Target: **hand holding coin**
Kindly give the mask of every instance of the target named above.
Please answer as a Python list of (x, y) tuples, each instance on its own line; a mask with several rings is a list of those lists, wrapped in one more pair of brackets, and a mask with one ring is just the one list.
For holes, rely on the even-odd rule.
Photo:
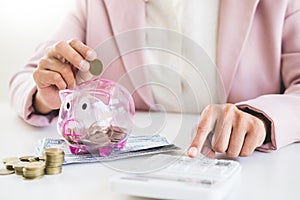
[(76, 74), (79, 72), (89, 72), (90, 68), (90, 62), (96, 59), (97, 55), (95, 51), (90, 47), (86, 45), (82, 42), (78, 40), (72, 40), (68, 41), (60, 41), (54, 44), (47, 49), (45, 55), (40, 60), (37, 67), (33, 73), (33, 77), (37, 87), (37, 92), (34, 97), (33, 105), (37, 113), (46, 114), (52, 111), (60, 108), (60, 104), (59, 91), (65, 89), (73, 89), (76, 85)]
[(76, 83), (79, 84), (79, 83), (87, 81), (92, 79), (97, 76), (100, 76), (103, 71), (103, 66), (102, 62), (98, 59), (95, 59), (89, 62), (90, 66), (89, 71), (86, 72), (80, 71), (79, 70), (76, 76)]

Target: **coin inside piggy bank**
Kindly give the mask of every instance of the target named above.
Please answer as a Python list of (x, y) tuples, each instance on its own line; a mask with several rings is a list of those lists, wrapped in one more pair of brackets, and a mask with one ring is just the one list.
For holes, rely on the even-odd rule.
[(98, 78), (82, 83), (72, 90), (68, 89), (62, 90), (60, 91), (61, 105), (57, 125), (58, 133), (63, 136), (63, 137), (69, 146), (72, 153), (77, 154), (81, 154), (88, 153), (92, 154), (97, 153), (101, 156), (108, 156), (112, 151), (122, 149), (125, 145), (128, 137), (132, 131), (133, 123), (133, 118), (135, 111), (134, 103), (132, 97), (125, 87), (112, 81)]

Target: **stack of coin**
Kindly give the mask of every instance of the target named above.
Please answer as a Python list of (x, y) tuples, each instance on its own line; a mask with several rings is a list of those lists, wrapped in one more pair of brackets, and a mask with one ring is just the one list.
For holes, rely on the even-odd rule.
[(9, 157), (2, 160), (4, 165), (6, 169), (2, 169), (2, 174), (0, 174), (1, 175), (8, 174), (12, 174), (13, 172), (18, 175), (23, 175), (23, 168), (30, 162), (37, 162), (38, 160), (39, 159), (33, 156), (23, 156), (19, 158), (17, 157)]
[(45, 164), (42, 162), (32, 162), (30, 163), (29, 163), (23, 167), (23, 177), (27, 179), (34, 179), (39, 178), (43, 176), (45, 171)]
[(15, 164), (13, 166), (15, 173), (15, 174), (20, 175), (24, 176), (23, 175), (23, 169), (28, 163), (29, 162), (25, 162), (19, 161), (21, 162), (18, 162)]
[(62, 165), (64, 161), (64, 155), (65, 155), (63, 150), (59, 148), (49, 148), (44, 151), (45, 157), (45, 174), (51, 175), (58, 174), (62, 172)]
[[(53, 148), (45, 150), (45, 157), (44, 155), (39, 157), (32, 156), (12, 157), (5, 158), (2, 160), (5, 167), (0, 169), (0, 175), (5, 175), (12, 174), (14, 173), (18, 175), (22, 175), (25, 179), (34, 179), (42, 177), (45, 173), (48, 174), (58, 174), (62, 172), (62, 165), (64, 161), (64, 154), (63, 150), (55, 148)], [(46, 163), (46, 158), (48, 158), (48, 160)]]

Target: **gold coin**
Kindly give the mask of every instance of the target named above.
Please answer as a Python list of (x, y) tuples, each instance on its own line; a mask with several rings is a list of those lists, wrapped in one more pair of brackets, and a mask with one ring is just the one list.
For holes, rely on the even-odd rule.
[(23, 167), (22, 170), (19, 170), (15, 169), (15, 173), (16, 175), (20, 175), (23, 176)]
[(35, 157), (33, 156), (23, 156), (19, 158), (21, 161), (28, 162), (32, 162), (36, 161)]
[(15, 173), (14, 172), (14, 170), (2, 169), (0, 169), (0, 175), (7, 175)]
[(62, 149), (58, 148), (49, 148), (44, 151), (44, 152), (46, 155), (47, 157), (47, 155), (58, 154), (64, 154), (64, 151)]
[(37, 174), (29, 175), (24, 172), (23, 175), (24, 178), (27, 179), (34, 179), (39, 178), (43, 176), (44, 176), (44, 172), (39, 174)]
[(20, 161), (19, 163), (14, 164), (13, 169), (14, 167), (15, 173), (15, 174), (19, 175), (23, 175), (23, 169), (28, 163), (29, 162), (24, 162)]
[(5, 163), (6, 169), (10, 170), (14, 170), (14, 165), (20, 162), (19, 158), (18, 160), (13, 160)]
[(45, 162), (47, 163), (45, 164), (50, 163), (61, 163), (61, 165), (64, 161), (64, 157), (60, 158), (62, 157), (55, 158), (51, 158), (47, 157)]
[(58, 167), (62, 166), (63, 163), (46, 163), (46, 168), (49, 167)]
[(46, 155), (46, 157), (45, 162), (47, 163), (51, 162), (54, 163), (52, 162), (57, 163), (63, 163), (64, 161), (64, 155), (58, 154), (59, 155), (52, 154), (54, 155)]
[(24, 165), (23, 172), (23, 177), (27, 179), (34, 179), (40, 177), (44, 175), (45, 164), (41, 162), (30, 162), (32, 163), (28, 163), (25, 167)]
[(62, 171), (62, 167), (61, 166), (59, 167), (46, 167), (45, 170), (45, 174), (49, 175), (53, 175), (60, 174)]
[(45, 158), (46, 161), (50, 159), (53, 160), (64, 160), (64, 154), (47, 154), (46, 153)]
[(48, 158), (64, 158), (64, 153), (56, 153), (58, 154), (52, 153), (45, 153), (45, 160)]
[(42, 162), (31, 162), (33, 163), (29, 163), (23, 168), (26, 169), (28, 171), (33, 171), (41, 169), (44, 169), (45, 168), (45, 164)]
[(44, 170), (31, 171), (27, 171), (25, 167), (23, 170), (23, 176), (27, 178), (33, 178), (39, 176), (44, 175)]
[(89, 70), (92, 75), (98, 76), (102, 73), (103, 69), (103, 65), (101, 61), (98, 59), (96, 59), (90, 62), (90, 70)]
[(19, 158), (17, 157), (7, 157), (9, 158), (5, 158), (2, 160), (3, 164), (6, 164), (8, 162), (19, 161)]

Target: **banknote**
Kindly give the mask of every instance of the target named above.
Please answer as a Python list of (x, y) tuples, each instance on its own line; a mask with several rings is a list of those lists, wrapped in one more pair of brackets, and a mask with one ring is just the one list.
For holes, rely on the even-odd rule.
[(116, 151), (112, 151), (110, 155), (105, 157), (94, 154), (86, 154), (76, 155), (71, 153), (68, 145), (63, 139), (51, 138), (45, 138), (41, 140), (37, 146), (34, 151), (35, 156), (41, 156), (46, 148), (51, 148), (56, 147), (64, 149), (65, 154), (65, 160), (63, 164), (82, 163), (100, 162), (109, 161), (139, 156), (155, 154), (167, 152), (180, 150), (180, 148), (173, 144), (168, 141), (166, 137), (159, 135), (148, 135), (144, 136), (129, 136), (126, 144), (124, 148)]

